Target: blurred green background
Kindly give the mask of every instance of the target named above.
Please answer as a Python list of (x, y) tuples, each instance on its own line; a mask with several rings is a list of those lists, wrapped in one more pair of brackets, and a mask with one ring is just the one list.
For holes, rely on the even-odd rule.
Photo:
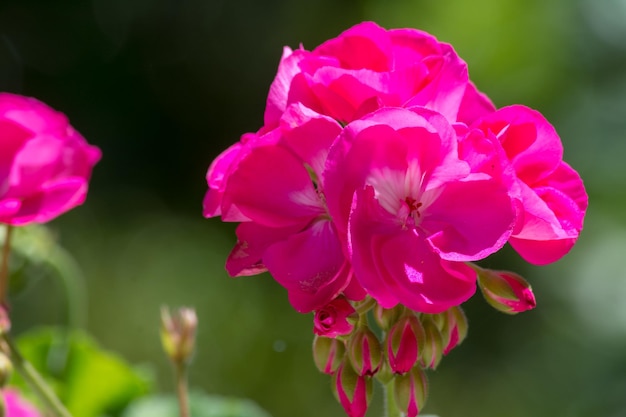
[[(108, 350), (118, 352), (132, 363), (152, 369), (160, 392), (172, 391), (171, 373), (160, 347), (158, 335), (159, 307), (163, 304), (196, 306), (200, 321), (197, 350), (190, 384), (211, 393), (252, 398), (275, 417), (344, 416), (331, 394), (329, 378), (318, 373), (311, 360), (312, 317), (291, 310), (285, 292), (269, 276), (229, 279), (222, 266), (234, 240), (234, 226), (201, 218), (201, 201), (206, 188), (204, 176), (211, 159), (245, 132), (259, 129), (267, 94), (284, 45), (311, 49), (361, 20), (373, 20), (386, 27), (421, 28), (452, 44), (468, 63), (472, 80), (500, 106), (519, 103), (538, 109), (557, 127), (565, 146), (565, 159), (581, 173), (590, 195), (590, 207), (579, 243), (561, 262), (543, 268), (526, 265), (509, 248), (484, 263), (490, 267), (515, 270), (534, 284), (538, 309), (511, 318), (490, 309), (478, 295), (466, 304), (471, 327), (468, 339), (430, 374), (431, 396), (426, 411), (445, 417), (483, 417), (626, 416), (626, 187), (626, 0), (311, 0), (304, 2), (279, 0), (1, 0), (0, 5), (0, 90), (34, 96), (68, 115), (74, 126), (92, 143), (102, 147), (104, 157), (95, 170), (87, 203), (50, 224), (61, 243), (74, 255), (85, 273), (89, 307), (84, 327)], [(62, 324), (65, 319), (63, 293), (55, 281), (43, 278), (13, 302), (14, 329), (17, 334), (37, 324)], [(381, 415), (381, 396), (378, 392), (369, 416)]]

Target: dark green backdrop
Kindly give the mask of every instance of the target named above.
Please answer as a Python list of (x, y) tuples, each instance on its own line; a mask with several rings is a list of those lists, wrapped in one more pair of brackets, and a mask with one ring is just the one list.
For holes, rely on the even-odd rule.
[[(445, 417), (481, 417), (626, 416), (626, 270), (623, 266), (626, 246), (626, 167), (626, 5), (612, 0), (360, 0), (312, 0), (304, 2), (281, 0), (1, 0), (0, 5), (0, 90), (34, 96), (69, 115), (73, 125), (92, 143), (102, 147), (104, 157), (95, 170), (87, 204), (51, 223), (60, 240), (76, 257), (85, 272), (89, 304), (86, 328), (108, 349), (116, 351), (137, 365), (145, 364), (155, 372), (159, 391), (171, 390), (170, 371), (160, 349), (157, 325), (160, 304), (196, 306), (200, 318), (199, 343), (190, 383), (208, 392), (250, 397), (277, 417), (343, 416), (332, 396), (327, 377), (317, 373), (310, 358), (311, 318), (290, 310), (285, 293), (268, 275), (234, 280), (226, 276), (222, 265), (234, 241), (233, 226), (201, 218), (205, 171), (212, 159), (242, 133), (260, 128), (267, 92), (284, 45), (313, 47), (361, 20), (374, 20), (385, 27), (414, 27), (430, 31), (441, 40), (452, 43), (469, 65), (471, 78), (500, 106), (522, 102), (543, 112), (556, 127), (564, 141), (566, 160), (579, 170), (588, 188), (591, 200), (585, 229), (576, 248), (559, 263), (541, 268), (524, 265), (510, 249), (486, 262), (488, 266), (516, 270), (532, 281), (538, 301), (538, 309), (512, 318), (490, 310), (478, 295), (468, 303), (469, 337), (431, 376), (431, 398), (426, 411)], [(62, 324), (64, 307), (61, 294), (54, 283), (44, 279), (13, 303), (14, 325), (18, 333), (36, 324)], [(380, 416), (380, 394), (368, 415)]]

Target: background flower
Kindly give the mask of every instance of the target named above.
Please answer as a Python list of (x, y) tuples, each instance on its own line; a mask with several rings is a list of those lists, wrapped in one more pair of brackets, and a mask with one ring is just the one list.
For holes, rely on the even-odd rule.
[(85, 200), (91, 171), (102, 155), (97, 147), (89, 145), (78, 132), (73, 129), (64, 115), (53, 110), (36, 99), (7, 93), (0, 93), (0, 222), (15, 225), (24, 225), (32, 223), (44, 223), (81, 204)]

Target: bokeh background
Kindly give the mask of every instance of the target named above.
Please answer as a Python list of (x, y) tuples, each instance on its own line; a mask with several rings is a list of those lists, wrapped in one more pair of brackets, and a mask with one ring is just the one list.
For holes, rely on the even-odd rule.
[[(311, 0), (304, 2), (281, 0), (1, 0), (0, 5), (0, 90), (34, 96), (69, 115), (73, 125), (92, 143), (101, 147), (105, 155), (95, 170), (87, 203), (50, 224), (61, 243), (74, 255), (83, 270), (89, 303), (83, 326), (106, 348), (153, 373), (157, 392), (172, 390), (171, 373), (160, 347), (158, 331), (159, 308), (162, 304), (195, 306), (200, 319), (198, 349), (190, 377), (192, 386), (210, 393), (252, 398), (275, 417), (344, 416), (332, 396), (327, 377), (318, 373), (311, 359), (312, 317), (291, 310), (285, 292), (268, 276), (230, 279), (222, 267), (234, 240), (234, 226), (201, 218), (201, 201), (206, 188), (204, 176), (210, 161), (244, 132), (257, 130), (261, 125), (266, 96), (284, 45), (313, 47), (362, 20), (373, 20), (386, 27), (422, 28), (451, 44), (468, 63), (472, 80), (500, 106), (519, 103), (538, 109), (555, 125), (565, 145), (565, 159), (581, 173), (590, 195), (590, 207), (579, 243), (561, 262), (541, 268), (526, 265), (510, 249), (484, 262), (491, 267), (518, 271), (532, 283), (539, 303), (536, 310), (511, 318), (490, 309), (478, 295), (465, 305), (470, 324), (469, 338), (430, 374), (431, 395), (426, 411), (447, 417), (626, 416), (626, 0)], [(14, 328), (17, 334), (37, 324), (63, 324), (65, 317), (64, 295), (56, 281), (43, 278), (13, 302)], [(381, 396), (379, 392), (368, 416), (381, 415)]]

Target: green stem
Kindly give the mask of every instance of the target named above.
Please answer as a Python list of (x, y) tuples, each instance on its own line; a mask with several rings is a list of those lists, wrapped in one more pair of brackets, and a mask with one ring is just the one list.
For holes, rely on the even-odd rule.
[(376, 305), (376, 300), (368, 296), (366, 299), (356, 304), (355, 309), (358, 314), (361, 315), (365, 314), (370, 310)]
[(5, 305), (8, 292), (9, 274), (9, 259), (13, 227), (7, 223), (6, 228), (4, 243), (2, 251), (2, 258), (0, 266), (0, 304)]
[(68, 410), (67, 410), (44, 380), (30, 363), (24, 359), (7, 333), (3, 333), (1, 337), (7, 349), (13, 364), (15, 368), (31, 387), (46, 407), (55, 417), (72, 417)]
[(394, 384), (393, 380), (383, 386), (385, 394), (385, 417), (404, 417), (404, 415), (399, 409), (395, 401), (394, 394)]
[(187, 382), (187, 367), (183, 360), (179, 362), (174, 364), (176, 376), (176, 389), (179, 403), (180, 417), (190, 417), (189, 404)]

